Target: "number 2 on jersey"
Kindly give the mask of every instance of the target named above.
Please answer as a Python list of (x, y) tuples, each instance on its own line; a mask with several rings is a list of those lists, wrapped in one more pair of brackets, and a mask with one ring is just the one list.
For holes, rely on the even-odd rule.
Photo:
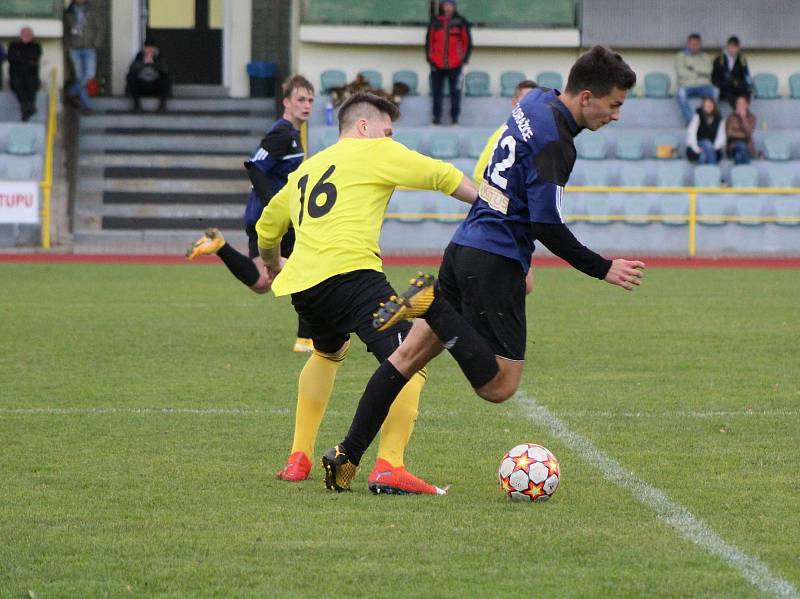
[[(326, 180), (335, 172), (335, 165), (331, 165), (313, 187), (308, 198), (307, 208), (308, 216), (312, 218), (319, 218), (330, 212), (337, 199), (337, 190), (334, 184)], [(305, 175), (298, 180), (298, 188), (300, 191), (300, 210), (298, 218), (298, 226), (302, 225), (306, 203), (305, 198), (308, 179), (308, 175)], [(317, 198), (324, 193), (325, 201), (321, 204), (317, 203)]]
[(500, 162), (495, 163), (490, 176), (491, 181), (503, 190), (507, 189), (507, 179), (501, 174), (515, 163), (515, 159), (516, 141), (513, 136), (509, 135), (502, 137), (509, 127), (505, 127), (501, 133), (501, 137), (498, 146), (508, 150), (508, 155)]

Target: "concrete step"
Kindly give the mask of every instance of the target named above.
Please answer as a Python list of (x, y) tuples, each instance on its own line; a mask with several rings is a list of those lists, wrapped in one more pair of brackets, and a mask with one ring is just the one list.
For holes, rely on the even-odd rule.
[(212, 226), (226, 229), (241, 226), (242, 220), (241, 215), (228, 217), (217, 215), (210, 215), (202, 217), (191, 215), (176, 215), (171, 217), (133, 216), (103, 216), (101, 222), (101, 229), (106, 230), (173, 230), (173, 229), (194, 231), (196, 236), (197, 232)]
[[(242, 220), (245, 206), (242, 202), (237, 204), (224, 205), (212, 204), (208, 205), (196, 204), (174, 204), (168, 205), (146, 204), (105, 204), (100, 216), (107, 217), (150, 217), (163, 219), (178, 218), (237, 218)], [(75, 214), (85, 215), (94, 214), (96, 211), (86, 212), (79, 210)]]
[[(168, 108), (169, 112), (194, 111), (221, 112), (230, 111), (247, 111), (259, 113), (274, 114), (275, 110), (275, 100), (267, 98), (187, 98), (175, 97), (168, 100)], [(96, 111), (103, 112), (111, 110), (124, 111), (130, 110), (132, 103), (130, 98), (122, 96), (106, 96), (93, 99)], [(142, 105), (145, 110), (154, 111), (158, 106), (158, 100), (154, 98), (142, 98)]]
[(227, 98), (229, 95), (229, 89), (221, 85), (195, 84), (175, 84), (172, 88), (172, 94), (176, 97), (193, 97), (208, 98), (212, 97), (217, 98)]
[[(199, 237), (204, 229), (174, 229), (158, 230), (154, 229), (138, 230), (110, 230), (80, 231), (75, 233), (73, 251), (80, 254), (90, 253), (147, 254), (154, 254), (182, 256), (187, 248)], [(227, 242), (240, 251), (247, 252), (247, 237), (240, 226), (223, 229), (223, 233)]]
[(95, 179), (87, 177), (83, 177), (77, 181), (77, 191), (79, 195), (85, 192), (110, 191), (119, 191), (136, 192), (141, 194), (154, 193), (201, 193), (206, 195), (223, 194), (239, 194), (245, 199), (251, 187), (249, 180), (244, 176), (238, 180), (190, 179), (113, 179), (107, 178)]
[(103, 133), (87, 133), (80, 136), (80, 149), (81, 153), (107, 150), (152, 152), (175, 151), (186, 154), (203, 154), (234, 153), (244, 157), (249, 156), (260, 140), (259, 134), (212, 137), (192, 135), (148, 135), (134, 136), (121, 134)]
[(165, 130), (202, 129), (216, 131), (229, 129), (234, 130), (242, 130), (265, 133), (275, 120), (268, 115), (244, 116), (233, 115), (229, 116), (223, 113), (219, 115), (191, 115), (176, 113), (145, 115), (138, 113), (111, 114), (103, 113), (96, 113), (91, 116), (81, 118), (81, 131), (103, 130), (107, 129), (124, 128), (159, 129)]
[(90, 167), (101, 168), (108, 167), (117, 167), (168, 168), (193, 168), (231, 170), (240, 170), (244, 173), (243, 163), (248, 156), (222, 155), (200, 155), (150, 154), (115, 154), (87, 152), (81, 154), (79, 164), (82, 170)]

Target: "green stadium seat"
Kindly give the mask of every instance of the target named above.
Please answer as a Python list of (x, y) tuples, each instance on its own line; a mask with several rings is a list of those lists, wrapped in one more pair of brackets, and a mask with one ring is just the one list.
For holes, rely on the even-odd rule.
[(375, 70), (362, 70), (359, 74), (364, 77), (367, 81), (370, 87), (374, 89), (382, 89), (383, 85), (383, 81), (382, 74)]
[(332, 127), (326, 127), (323, 131), (320, 144), (320, 150), (324, 150), (334, 144), (338, 141), (339, 133), (338, 128)]
[(641, 160), (643, 157), (643, 143), (641, 135), (637, 132), (633, 131), (624, 131), (616, 137), (615, 156), (621, 160)]
[(476, 159), (480, 157), (480, 155), (493, 132), (490, 130), (478, 130), (476, 131), (471, 131), (468, 138), (468, 143), (467, 156), (470, 158)]
[(30, 155), (35, 153), (36, 147), (36, 131), (34, 127), (21, 126), (10, 129), (8, 133), (7, 144), (7, 153), (14, 155)]
[(439, 159), (451, 159), (460, 156), (459, 147), (459, 141), (458, 136), (452, 133), (444, 132), (438, 133), (431, 138), (429, 152), (430, 156)]
[(418, 96), (418, 76), (415, 71), (407, 70), (401, 70), (395, 72), (392, 79), (393, 83), (401, 83), (406, 85), (409, 89), (408, 96)]
[[(441, 201), (434, 202), (434, 211), (437, 215), (434, 221), (442, 223), (458, 223), (464, 218), (471, 208), (471, 205), (460, 201), (448, 201), (448, 198), (441, 197)], [(456, 218), (451, 215), (459, 215), (461, 218)]]
[(702, 187), (713, 188), (720, 187), (722, 176), (721, 169), (716, 165), (700, 165), (694, 168), (694, 185), (697, 187)]
[(789, 81), (790, 97), (794, 99), (800, 99), (800, 73), (794, 73), (789, 77)]
[(620, 170), (620, 185), (626, 187), (641, 187), (645, 186), (646, 180), (646, 168), (640, 163), (627, 163), (622, 166)]
[(793, 165), (789, 164), (771, 163), (767, 162), (765, 165), (767, 169), (767, 175), (769, 186), (780, 188), (789, 188), (794, 186), (794, 181), (797, 170)]
[(538, 74), (536, 80), (537, 84), (542, 87), (561, 90), (563, 85), (563, 78), (558, 72), (546, 71)]
[(671, 83), (670, 77), (666, 73), (660, 72), (653, 72), (645, 75), (644, 83), (645, 91), (645, 96), (649, 98), (666, 98), (670, 97), (669, 91)]
[(34, 163), (32, 159), (22, 159), (20, 160), (10, 161), (5, 167), (5, 172), (0, 174), (0, 178), (4, 178), (10, 180), (29, 180), (33, 178), (34, 172)]
[[(680, 139), (676, 134), (667, 132), (655, 134), (653, 140), (653, 156), (658, 159), (672, 159), (680, 157)], [(665, 155), (659, 156), (659, 149), (665, 147), (673, 148), (669, 155)]]
[(684, 161), (676, 161), (674, 162), (668, 162), (658, 163), (656, 171), (656, 185), (660, 187), (680, 187), (684, 186)]
[(394, 139), (408, 148), (415, 151), (419, 151), (421, 140), (420, 134), (415, 131), (403, 130), (394, 131), (393, 137)]
[(698, 223), (703, 225), (716, 227), (724, 225), (725, 221), (717, 217), (725, 216), (724, 206), (729, 197), (719, 194), (706, 194), (704, 195), (699, 193), (697, 197), (696, 212), (697, 210)]
[(736, 188), (747, 188), (758, 187), (758, 177), (759, 179), (758, 169), (752, 164), (732, 165), (730, 173), (731, 187)]
[(329, 90), (333, 88), (337, 88), (345, 86), (347, 82), (346, 74), (342, 71), (337, 69), (330, 69), (322, 72), (320, 78), (321, 82), (320, 91), (324, 94), (329, 93)]
[(688, 222), (689, 202), (688, 194), (667, 194), (660, 196), (658, 204), (660, 213), (666, 218), (660, 222), (668, 226), (683, 226)]
[(597, 193), (590, 196), (587, 201), (585, 207), (585, 213), (588, 217), (587, 223), (597, 225), (606, 225), (612, 222), (607, 218), (611, 213), (611, 202), (608, 194), (604, 193)]
[(745, 196), (741, 196), (736, 199), (735, 204), (735, 215), (742, 217), (749, 217), (748, 220), (736, 221), (740, 226), (758, 226), (764, 224), (761, 219), (764, 215), (764, 201), (763, 197)]
[(651, 222), (638, 217), (648, 216), (652, 213), (650, 208), (651, 200), (646, 194), (625, 194), (623, 201), (623, 215), (632, 218), (627, 218), (623, 221), (628, 224), (641, 226), (651, 224)]
[(465, 95), (471, 97), (486, 97), (491, 96), (490, 87), (490, 77), (488, 73), (484, 71), (471, 71), (465, 75)]
[(405, 223), (418, 223), (423, 222), (424, 218), (420, 215), (430, 212), (429, 205), (429, 194), (425, 192), (413, 191), (395, 191), (391, 199), (386, 213), (397, 215), (407, 215), (405, 216), (393, 216), (389, 219)]
[(506, 97), (512, 97), (517, 85), (526, 78), (524, 73), (517, 71), (505, 71), (500, 75), (501, 92), (501, 96)]
[(584, 181), (586, 186), (601, 187), (609, 185), (610, 179), (610, 169), (608, 163), (604, 161), (592, 163), (584, 170)]
[(763, 99), (774, 99), (778, 98), (778, 77), (772, 73), (758, 73), (753, 78), (756, 98)]
[(604, 137), (598, 133), (586, 132), (576, 138), (575, 142), (578, 158), (589, 160), (602, 160), (606, 158), (606, 142)]
[[(800, 216), (800, 200), (795, 196), (787, 196), (775, 196), (773, 202), (775, 216), (782, 218), (789, 218), (798, 219)], [(798, 226), (800, 223), (798, 220), (785, 222), (777, 221), (777, 224), (783, 226)]]
[(791, 157), (791, 143), (786, 137), (771, 135), (764, 140), (764, 156), (767, 160), (774, 161), (788, 161)]

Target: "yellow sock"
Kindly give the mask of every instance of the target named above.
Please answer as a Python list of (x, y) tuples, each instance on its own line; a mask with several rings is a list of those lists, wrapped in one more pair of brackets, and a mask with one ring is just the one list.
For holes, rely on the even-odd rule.
[(421, 392), (427, 378), (427, 372), (425, 368), (414, 374), (398, 395), (391, 408), (381, 430), (380, 442), (377, 456), (387, 461), (394, 467), (402, 466), (404, 462), (404, 452), (414, 427), (417, 418), (419, 401)]
[(305, 453), (309, 459), (313, 460), (315, 442), (320, 425), (330, 398), (338, 369), (347, 354), (350, 345), (348, 341), (336, 354), (327, 354), (314, 350), (305, 365), (299, 377), (294, 436), (291, 453), (301, 451)]

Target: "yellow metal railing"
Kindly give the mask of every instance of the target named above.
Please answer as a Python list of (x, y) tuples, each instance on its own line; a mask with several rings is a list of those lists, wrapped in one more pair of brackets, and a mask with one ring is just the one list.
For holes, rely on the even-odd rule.
[[(715, 215), (711, 214), (697, 215), (697, 194), (781, 195), (792, 196), (800, 196), (800, 188), (733, 188), (727, 187), (711, 188), (689, 187), (663, 187), (569, 186), (565, 190), (569, 192), (591, 193), (688, 194), (689, 198), (688, 214), (631, 215), (569, 214), (565, 217), (567, 222), (607, 222), (634, 221), (646, 223), (685, 221), (688, 225), (688, 255), (693, 258), (696, 254), (697, 224), (705, 222), (764, 223), (800, 223), (800, 217), (778, 216)], [(459, 221), (466, 216), (462, 213), (431, 213), (391, 212), (386, 214), (386, 218), (397, 220), (422, 220)]]
[(50, 74), (50, 80), (47, 125), (47, 138), (45, 150), (43, 175), (40, 185), (42, 192), (41, 225), (41, 244), (44, 249), (50, 249), (51, 245), (50, 231), (51, 227), (51, 201), (53, 174), (53, 155), (56, 132), (58, 91), (57, 84), (57, 70), (53, 68)]

